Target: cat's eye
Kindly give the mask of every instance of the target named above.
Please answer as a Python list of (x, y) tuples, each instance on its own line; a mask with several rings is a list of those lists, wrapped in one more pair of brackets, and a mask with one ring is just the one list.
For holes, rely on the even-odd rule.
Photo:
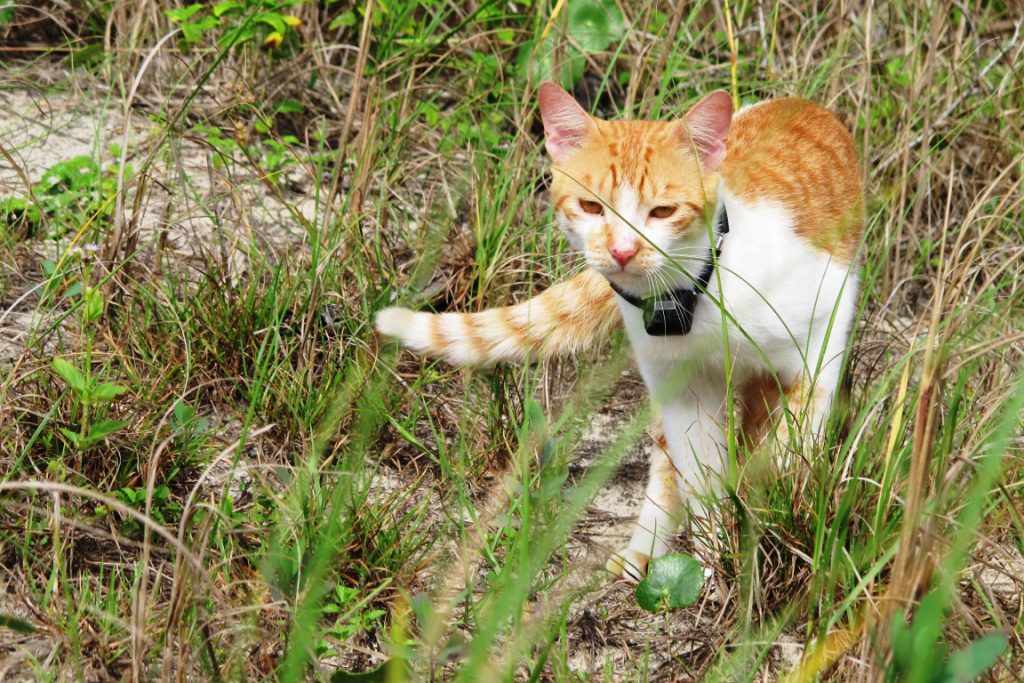
[(588, 214), (599, 215), (603, 214), (603, 206), (600, 202), (584, 199), (580, 199), (579, 202), (581, 208)]
[(673, 215), (678, 207), (666, 205), (664, 206), (657, 206), (650, 211), (650, 217), (661, 219), (667, 218)]

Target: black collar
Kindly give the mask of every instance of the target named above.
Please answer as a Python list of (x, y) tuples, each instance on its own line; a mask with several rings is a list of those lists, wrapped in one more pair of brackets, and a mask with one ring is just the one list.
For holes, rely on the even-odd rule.
[(695, 288), (681, 288), (655, 296), (637, 297), (627, 293), (609, 279), (609, 284), (616, 293), (630, 304), (643, 312), (643, 317), (646, 333), (651, 336), (671, 336), (688, 334), (691, 329), (699, 294), (706, 291), (721, 251), (724, 235), (729, 232), (729, 223), (724, 204), (717, 218), (713, 240), (713, 246), (709, 248), (707, 257), (703, 268), (694, 282)]

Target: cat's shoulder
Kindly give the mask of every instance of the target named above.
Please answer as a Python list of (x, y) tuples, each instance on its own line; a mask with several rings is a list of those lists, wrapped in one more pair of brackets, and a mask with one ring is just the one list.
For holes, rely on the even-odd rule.
[(784, 97), (762, 101), (744, 106), (734, 116), (729, 135), (729, 144), (750, 144), (754, 142), (771, 143), (789, 138), (795, 141), (818, 139), (836, 145), (853, 145), (849, 132), (832, 111), (814, 101), (797, 97)]
[(741, 109), (733, 118), (726, 145), (726, 156), (720, 170), (723, 181), (733, 195), (748, 200), (769, 200), (777, 202), (794, 217), (796, 231), (818, 246), (836, 254), (851, 257), (860, 236), (863, 220), (862, 192), (855, 144), (845, 125), (828, 109), (812, 101), (794, 97), (786, 97), (761, 102)]

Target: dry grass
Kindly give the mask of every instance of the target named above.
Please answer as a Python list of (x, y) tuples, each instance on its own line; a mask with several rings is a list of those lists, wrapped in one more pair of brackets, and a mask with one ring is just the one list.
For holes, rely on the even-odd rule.
[[(644, 404), (635, 375), (619, 376), (612, 351), (531, 368), (467, 374), (380, 347), (367, 321), (395, 296), (437, 309), (473, 310), (523, 297), (564, 276), (574, 265), (549, 225), (532, 90), (513, 65), (524, 42), (543, 31), (555, 2), (528, 10), (514, 5), (301, 3), (284, 11), (302, 19), (278, 51), (217, 48), (215, 31), (185, 46), (159, 3), (44, 2), (18, 8), (0, 31), (0, 55), (9, 83), (0, 93), (0, 199), (23, 197), (42, 208), (52, 193), (38, 182), (56, 163), (84, 154), (100, 163), (97, 180), (70, 203), (43, 210), (35, 221), (5, 205), (0, 234), (0, 617), (0, 676), (48, 680), (327, 679), (335, 669), (369, 669), (407, 646), (418, 673), (472, 680), (780, 680), (905, 680), (891, 615), (939, 595), (938, 641), (955, 650), (995, 629), (1011, 642), (990, 680), (1017, 680), (1024, 667), (1024, 522), (1021, 420), (1011, 413), (1024, 351), (1024, 130), (1020, 7), (947, 2), (643, 5), (624, 7), (633, 29), (610, 51), (590, 54), (576, 94), (606, 116), (671, 116), (710, 88), (732, 87), (743, 101), (794, 93), (821, 101), (842, 117), (859, 142), (870, 218), (863, 254), (865, 291), (850, 364), (848, 421), (820, 451), (781, 470), (745, 468), (731, 498), (715, 509), (718, 587), (692, 608), (665, 616), (643, 613), (622, 584), (607, 584), (595, 568), (626, 528), (643, 476), (643, 442), (606, 450)], [(127, 393), (87, 406), (51, 365), (56, 356)], [(85, 448), (69, 438), (106, 418), (124, 424)], [(597, 497), (590, 503), (542, 485), (563, 478)], [(102, 315), (90, 319), (84, 289), (102, 293)], [(925, 634), (919, 651), (938, 661), (943, 654)], [(102, 248), (90, 261), (72, 251), (89, 241)]]

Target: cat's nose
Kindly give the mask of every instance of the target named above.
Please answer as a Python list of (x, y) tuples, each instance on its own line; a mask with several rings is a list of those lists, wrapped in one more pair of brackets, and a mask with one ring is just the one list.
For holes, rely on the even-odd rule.
[(632, 258), (636, 255), (639, 249), (639, 245), (636, 242), (624, 245), (616, 245), (609, 248), (609, 253), (618, 264), (623, 268), (627, 265)]

